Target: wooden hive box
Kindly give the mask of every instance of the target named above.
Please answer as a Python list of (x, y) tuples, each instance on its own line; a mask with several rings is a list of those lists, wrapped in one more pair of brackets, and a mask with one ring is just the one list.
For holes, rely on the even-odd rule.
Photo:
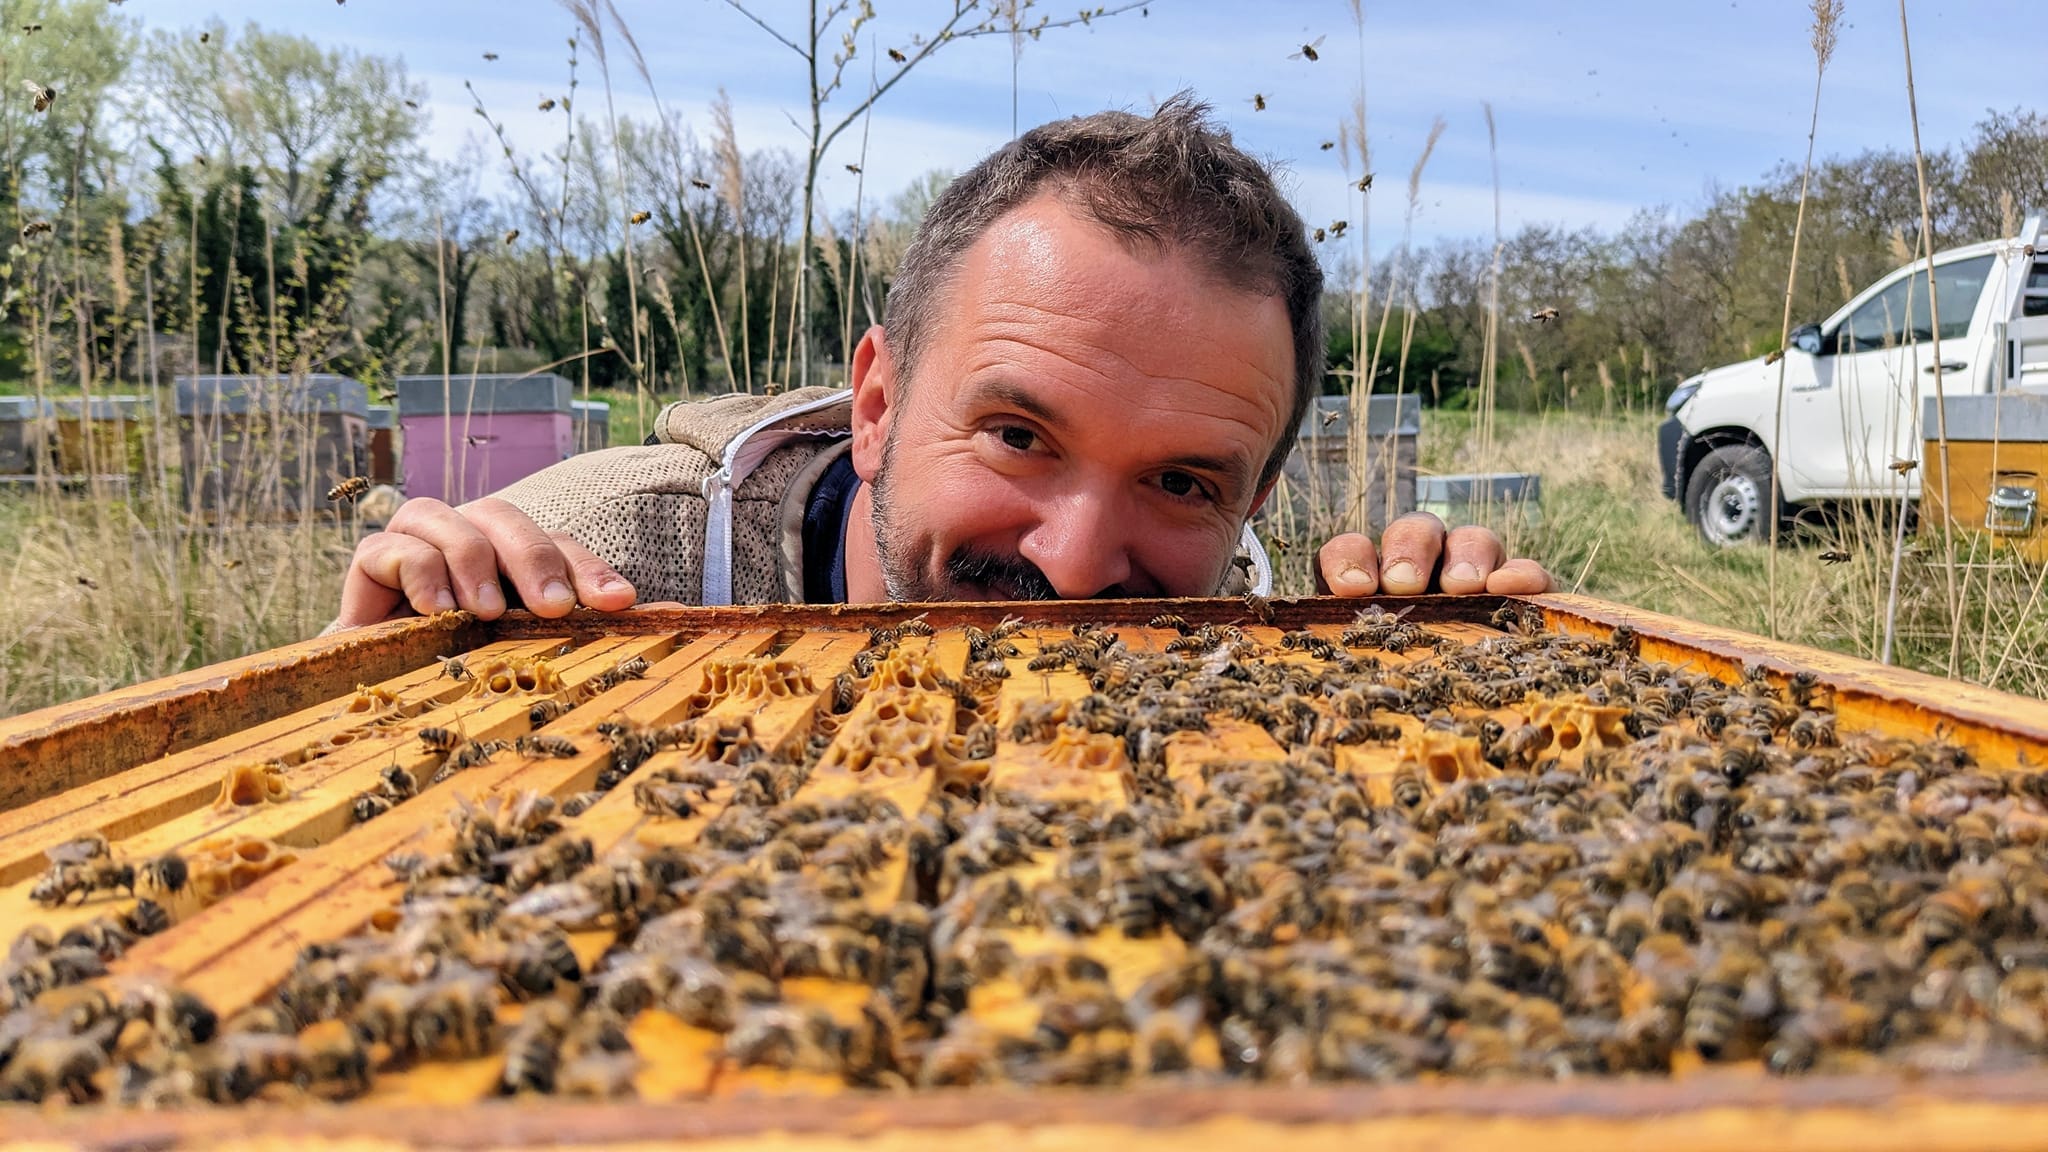
[[(262, 1002), (306, 947), (374, 928), (401, 898), (385, 858), (445, 841), (456, 797), (584, 794), (613, 761), (599, 721), (660, 725), (690, 714), (745, 724), (764, 747), (810, 746), (818, 761), (797, 794), (884, 792), (913, 812), (943, 784), (933, 771), (851, 771), (846, 750), (892, 700), (879, 685), (835, 721), (839, 684), (877, 629), (919, 616), (936, 634), (899, 639), (911, 662), (965, 672), (969, 626), (988, 630), (1014, 611), (1035, 622), (983, 703), (1008, 722), (1040, 700), (1078, 700), (1091, 686), (1072, 668), (1030, 670), (1028, 660), (1082, 621), (1113, 629), (1131, 650), (1163, 650), (1179, 633), (1147, 623), (1169, 611), (1189, 624), (1240, 624), (1279, 661), (1307, 660), (1283, 634), (1337, 639), (1362, 605), (1326, 599), (1278, 602), (1263, 623), (1236, 600), (920, 606), (886, 610), (798, 607), (660, 610), (544, 621), (517, 612), (488, 625), (459, 614), (393, 623), (306, 642), (0, 723), (0, 921), (9, 937), (31, 923), (64, 929), (126, 902), (117, 898), (44, 908), (28, 898), (52, 846), (95, 832), (133, 861), (231, 836), (292, 857), (208, 908), (173, 905), (177, 922), (113, 960), (111, 981), (148, 976), (178, 981), (227, 1015)], [(1917, 1070), (1775, 1079), (1753, 1064), (1674, 1077), (1467, 1082), (1431, 1076), (1394, 1083), (1239, 1084), (1213, 1077), (1112, 1089), (991, 1087), (897, 1091), (852, 1090), (832, 1076), (736, 1065), (706, 1034), (655, 1008), (634, 1022), (636, 1100), (493, 1100), (502, 1056), (420, 1063), (380, 1073), (361, 1098), (145, 1112), (96, 1103), (63, 1110), (0, 1104), (0, 1141), (22, 1146), (221, 1148), (370, 1142), (379, 1147), (620, 1146), (688, 1141), (711, 1147), (951, 1148), (993, 1146), (1224, 1149), (1277, 1140), (1299, 1148), (1519, 1146), (1548, 1149), (2048, 1147), (2048, 1084), (2037, 1068), (1947, 1076)], [(1470, 642), (1501, 634), (1497, 622), (1538, 612), (1547, 628), (1598, 639), (1632, 629), (1639, 658), (1718, 678), (1825, 692), (1842, 735), (1941, 736), (1997, 770), (2028, 771), (2048, 752), (2048, 709), (2034, 701), (1577, 597), (1554, 594), (1518, 602), (1486, 597), (1387, 601), (1439, 636)], [(454, 725), (473, 741), (527, 734), (532, 703), (553, 694), (582, 701), (541, 728), (579, 746), (568, 758), (500, 755), (358, 823), (350, 805), (392, 763), (431, 769), (419, 730)], [(1278, 761), (1285, 752), (1265, 729), (1217, 715), (1171, 739), (1163, 759), (1170, 786), (1192, 797), (1221, 766)], [(657, 820), (635, 807), (633, 783), (677, 762), (659, 751), (568, 823), (596, 844), (688, 845), (718, 797), (691, 819)], [(1085, 757), (1060, 770), (1018, 730), (1007, 730), (980, 771), (984, 789), (1089, 789), (1114, 807), (1131, 778), (1129, 769), (1091, 774)], [(1383, 804), (1406, 730), (1333, 751), (1334, 764)], [(242, 805), (221, 796), (225, 768), (281, 761), (285, 798)], [(1172, 937), (1103, 941), (1121, 982), (1159, 968)], [(861, 900), (919, 899), (899, 848), (866, 880)], [(726, 683), (734, 663), (767, 657), (787, 672), (782, 690), (750, 698)], [(784, 997), (844, 1006), (846, 988), (814, 978), (785, 986)], [(585, 968), (609, 947), (617, 929), (600, 925), (571, 937)], [(1435, 658), (1427, 649), (1374, 654), (1395, 671)], [(440, 661), (458, 654), (481, 680), (451, 678)], [(925, 704), (960, 725), (953, 696), (938, 692)], [(633, 658), (650, 666), (639, 679), (610, 674)]]

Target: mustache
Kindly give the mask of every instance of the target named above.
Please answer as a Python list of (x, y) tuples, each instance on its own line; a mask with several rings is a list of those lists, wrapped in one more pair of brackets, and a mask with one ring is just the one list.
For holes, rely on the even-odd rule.
[(963, 547), (952, 554), (945, 564), (946, 576), (954, 584), (972, 584), (987, 588), (1010, 600), (1029, 601), (1053, 600), (1060, 598), (1057, 590), (1036, 566), (1020, 557), (1008, 557)]

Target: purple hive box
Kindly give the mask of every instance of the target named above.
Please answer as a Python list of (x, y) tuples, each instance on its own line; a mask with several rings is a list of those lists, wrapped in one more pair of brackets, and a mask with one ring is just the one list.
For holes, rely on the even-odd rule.
[(404, 486), (407, 497), (432, 497), (454, 505), (483, 496), (569, 457), (576, 450), (570, 382), (557, 374), (525, 375), (402, 376), (397, 380)]

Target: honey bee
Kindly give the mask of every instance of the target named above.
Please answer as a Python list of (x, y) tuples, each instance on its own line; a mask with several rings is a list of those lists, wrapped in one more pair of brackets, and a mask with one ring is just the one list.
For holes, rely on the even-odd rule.
[(362, 476), (353, 476), (343, 479), (328, 490), (325, 497), (331, 502), (344, 502), (353, 503), (370, 489), (370, 480)]
[(475, 677), (461, 656), (452, 656), (440, 659), (441, 671), (441, 676), (460, 682), (467, 681), (474, 681)]
[(907, 62), (907, 58), (905, 54), (899, 50), (893, 47), (886, 50), (888, 56), (892, 62), (899, 64), (903, 64)]
[(60, 1095), (73, 1104), (84, 1104), (97, 1096), (92, 1078), (107, 1066), (107, 1050), (112, 1040), (104, 1044), (94, 1035), (55, 1034), (36, 1032), (24, 1037), (15, 1048), (11, 1059), (0, 1072), (0, 1099), (36, 1104)]
[(76, 894), (81, 903), (98, 893), (124, 890), (132, 896), (136, 886), (136, 869), (130, 865), (120, 864), (105, 856), (82, 861), (56, 864), (32, 887), (30, 895), (33, 900), (47, 907), (54, 907), (64, 903)]
[(32, 111), (39, 113), (48, 111), (58, 94), (56, 88), (25, 79), (22, 86), (32, 96)]
[(1267, 99), (1263, 93), (1255, 93), (1250, 102), (1253, 106), (1255, 111), (1263, 111), (1267, 109)]
[(513, 742), (514, 750), (525, 756), (564, 759), (573, 758), (579, 754), (578, 746), (565, 737), (546, 734), (530, 734), (517, 737)]
[(601, 791), (588, 791), (573, 794), (562, 801), (560, 812), (566, 818), (577, 817), (588, 811), (608, 793)]
[(1539, 324), (1545, 324), (1558, 320), (1559, 310), (1552, 305), (1538, 308), (1531, 312), (1529, 319)]
[(48, 234), (53, 231), (53, 226), (48, 220), (36, 219), (24, 224), (20, 231), (20, 237), (24, 243), (38, 236)]
[(847, 171), (858, 176), (862, 173), (862, 169), (859, 165), (851, 163), (846, 163), (845, 167)]
[(499, 54), (493, 51), (486, 51), (482, 53), (482, 58), (488, 62), (493, 62), (499, 59)]
[(550, 97), (541, 100), (537, 106), (537, 110), (544, 113), (551, 111), (556, 107), (557, 102), (554, 98)]
[(1911, 459), (1895, 458), (1888, 465), (1889, 469), (1902, 476), (1909, 474), (1919, 467), (1919, 461)]
[(1260, 624), (1271, 624), (1274, 618), (1273, 608), (1269, 600), (1253, 592), (1246, 592), (1242, 598), (1242, 602), (1245, 607)]
[(1319, 60), (1318, 51), (1327, 36), (1319, 36), (1313, 42), (1301, 44), (1299, 51), (1289, 55), (1287, 59), (1304, 59), (1310, 62), (1315, 62)]
[(547, 1000), (530, 1006), (505, 1042), (503, 1067), (497, 1091), (504, 1096), (525, 1093), (550, 1094), (554, 1092), (562, 1057), (561, 1049), (573, 1020), (573, 1010), (559, 1001)]
[(1344, 220), (1335, 220), (1328, 227), (1329, 234), (1332, 239), (1341, 238), (1344, 234), (1348, 227), (1348, 221)]
[(701, 191), (707, 191), (711, 190), (712, 186), (709, 182), (699, 178), (693, 178), (689, 181), (693, 187)]
[(574, 708), (574, 704), (564, 699), (547, 699), (535, 703), (529, 710), (528, 717), (530, 727), (538, 729), (566, 714)]
[(371, 1068), (368, 1054), (352, 1030), (340, 1021), (322, 1021), (314, 1024), (298, 1036), (299, 1056), (305, 1075), (329, 1097), (335, 1099), (351, 1099), (368, 1091), (371, 1083)]
[(502, 239), (504, 244), (509, 245), (515, 242), (520, 236), (520, 230), (516, 228), (506, 230)]
[(633, 212), (629, 218), (630, 223), (634, 225), (638, 225), (646, 223), (651, 217), (651, 213), (643, 210)]
[(1830, 549), (1818, 553), (1818, 558), (1823, 563), (1831, 566), (1845, 563), (1853, 559), (1853, 555), (1849, 552), (1837, 549)]

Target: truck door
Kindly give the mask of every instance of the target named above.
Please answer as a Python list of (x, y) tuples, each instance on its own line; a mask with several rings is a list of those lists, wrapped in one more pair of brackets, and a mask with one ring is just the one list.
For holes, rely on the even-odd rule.
[[(1897, 271), (1823, 338), (1823, 355), (1816, 357), (1814, 382), (1809, 387), (1788, 389), (1785, 404), (1785, 442), (1780, 448), (1781, 477), (1789, 490), (1808, 497), (1862, 497), (1899, 494), (1900, 486), (1917, 495), (1918, 473), (1902, 476), (1889, 468), (1894, 459), (1918, 459), (1920, 432), (1916, 420), (1921, 396), (1934, 394), (1935, 381), (1927, 274), (1923, 266)], [(1978, 391), (1989, 352), (1982, 337), (1989, 328), (1978, 307), (1996, 257), (1986, 254), (1938, 264), (1934, 276), (1942, 323), (1943, 389), (1951, 395)]]

